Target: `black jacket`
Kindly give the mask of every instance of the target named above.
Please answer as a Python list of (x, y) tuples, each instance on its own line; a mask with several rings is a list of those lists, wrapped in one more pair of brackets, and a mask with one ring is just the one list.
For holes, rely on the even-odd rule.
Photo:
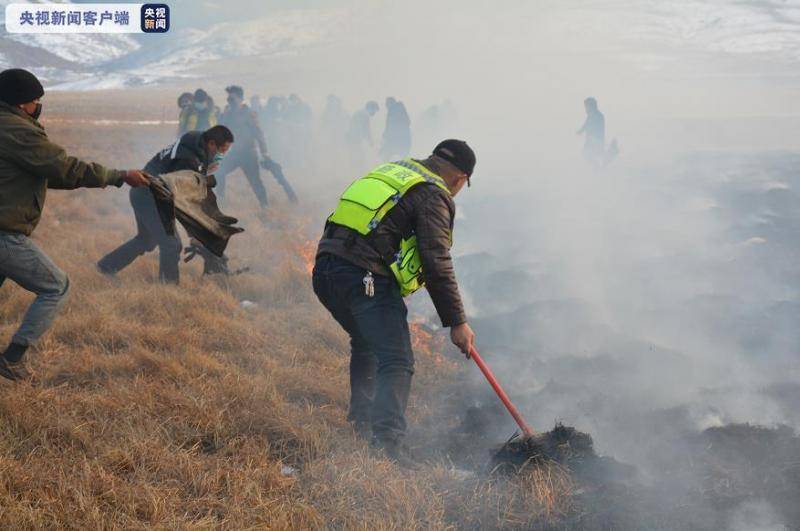
[(155, 155), (144, 168), (145, 172), (155, 175), (165, 174), (181, 170), (192, 170), (205, 175), (210, 163), (201, 131), (191, 131), (181, 136), (178, 140)]
[[(160, 217), (168, 234), (175, 234), (175, 218), (179, 220), (191, 237), (199, 241), (214, 254), (221, 257), (231, 236), (244, 230), (233, 226), (238, 220), (223, 214), (218, 208), (216, 197), (210, 189), (215, 183), (212, 177), (205, 178), (210, 163), (201, 131), (193, 131), (184, 134), (181, 138), (154, 156), (145, 167), (145, 172), (162, 177), (151, 184), (149, 188), (136, 189), (131, 192), (153, 194)], [(180, 170), (192, 170), (187, 172)]]
[(455, 205), (451, 196), (434, 184), (422, 183), (409, 190), (370, 235), (369, 240), (357, 232), (345, 227), (329, 223), (318, 246), (317, 256), (329, 253), (340, 257), (375, 274), (393, 276), (386, 264), (391, 261), (399, 246), (401, 239), (416, 234), (426, 286), (444, 327), (451, 327), (466, 322), (466, 317), (459, 291), (450, 251), (455, 213)]
[(246, 105), (236, 108), (226, 107), (220, 118), (220, 123), (228, 127), (232, 132), (236, 140), (231, 149), (234, 158), (239, 153), (256, 150), (255, 149), (257, 143), (259, 151), (265, 157), (267, 153), (267, 147), (264, 135), (259, 125), (258, 120), (254, 112)]

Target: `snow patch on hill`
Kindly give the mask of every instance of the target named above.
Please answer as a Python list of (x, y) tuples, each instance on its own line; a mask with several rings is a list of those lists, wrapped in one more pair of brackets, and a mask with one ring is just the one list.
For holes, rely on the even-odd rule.
[(290, 10), (243, 22), (223, 22), (204, 29), (196, 28), (185, 29), (163, 36), (95, 35), (91, 34), (75, 35), (42, 34), (38, 35), (0, 34), (0, 50), (18, 45), (22, 50), (39, 50), (48, 57), (22, 65), (31, 55), (23, 51), (15, 54), (10, 61), (0, 54), (0, 65), (28, 67), (47, 74), (42, 76), (50, 90), (89, 90), (112, 89), (161, 83), (167, 81), (197, 76), (205, 64), (213, 61), (256, 57), (260, 59), (281, 55), (298, 53), (302, 50), (329, 41), (345, 15), (342, 10), (329, 9), (325, 10)]
[(67, 35), (61, 34), (8, 34), (4, 38), (31, 46), (44, 49), (67, 61), (88, 66), (95, 66), (123, 56), (139, 49), (141, 45), (128, 35), (74, 34)]

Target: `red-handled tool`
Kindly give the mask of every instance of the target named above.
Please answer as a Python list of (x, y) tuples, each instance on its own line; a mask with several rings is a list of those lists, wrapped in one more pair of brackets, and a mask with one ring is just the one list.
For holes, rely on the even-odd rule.
[(498, 381), (490, 369), (483, 360), (477, 350), (473, 347), (470, 352), (470, 356), (475, 362), (507, 409), (522, 431), (525, 437), (531, 437), (535, 435), (533, 431), (526, 423), (517, 409), (511, 401), (500, 385)]

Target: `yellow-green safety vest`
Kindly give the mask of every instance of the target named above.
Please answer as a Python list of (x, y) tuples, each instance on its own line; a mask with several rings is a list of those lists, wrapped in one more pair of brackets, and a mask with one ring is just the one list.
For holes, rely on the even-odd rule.
[[(365, 236), (371, 233), (388, 213), (412, 187), (424, 183), (431, 183), (451, 194), (443, 179), (412, 159), (407, 159), (399, 162), (382, 164), (351, 184), (342, 195), (335, 211), (329, 216), (328, 221), (351, 229)], [(402, 296), (407, 296), (424, 286), (421, 259), (418, 252), (416, 235), (412, 235), (406, 239), (402, 239), (392, 262), (388, 265), (399, 285)]]

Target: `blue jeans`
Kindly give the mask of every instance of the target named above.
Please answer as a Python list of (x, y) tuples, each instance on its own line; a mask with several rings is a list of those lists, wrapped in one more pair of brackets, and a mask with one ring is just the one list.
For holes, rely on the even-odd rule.
[(29, 237), (19, 234), (0, 232), (0, 286), (7, 277), (27, 290), (36, 294), (36, 298), (25, 314), (19, 328), (13, 337), (12, 342), (27, 346), (35, 344), (50, 327), (55, 317), (65, 302), (69, 287), (69, 281), (67, 275), (53, 263)]
[(335, 255), (322, 255), (317, 260), (313, 274), (313, 286), (317, 297), (350, 336), (351, 348), (350, 371), (351, 399), (348, 419), (357, 422), (371, 421), (374, 438), (384, 441), (397, 441), (404, 436), (406, 429), (405, 415), (414, 368), (414, 360), (407, 320), (407, 310), (396, 282), (393, 278), (374, 275), (374, 298), (365, 294), (363, 279), (367, 271)]

